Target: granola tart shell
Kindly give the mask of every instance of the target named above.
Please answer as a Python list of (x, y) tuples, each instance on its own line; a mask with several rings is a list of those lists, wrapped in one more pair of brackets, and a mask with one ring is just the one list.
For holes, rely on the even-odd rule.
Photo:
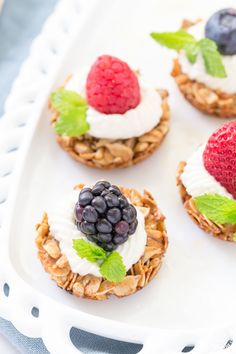
[(186, 161), (182, 161), (179, 165), (177, 175), (177, 184), (181, 198), (183, 202), (184, 207), (187, 211), (190, 216), (193, 220), (201, 229), (219, 239), (227, 241), (234, 241), (234, 235), (236, 231), (236, 225), (225, 224), (223, 225), (218, 224), (211, 221), (198, 211), (195, 205), (194, 200), (187, 192), (187, 191), (181, 180), (181, 176), (183, 172), (186, 165)]
[[(222, 118), (229, 118), (236, 117), (236, 94), (228, 94), (223, 92), (219, 90), (214, 90), (202, 83), (190, 79), (187, 74), (183, 73), (178, 59), (174, 59), (172, 73), (171, 73), (175, 80), (181, 92), (186, 99), (195, 107), (202, 112)], [(181, 27), (184, 29), (187, 29), (198, 22), (200, 20), (193, 22), (186, 20), (184, 20)]]
[[(160, 145), (169, 130), (169, 117), (168, 92), (165, 90), (156, 90), (160, 93), (162, 100), (162, 105), (163, 113), (159, 123), (149, 132), (139, 137), (126, 139), (119, 139), (115, 140), (109, 139), (103, 139), (95, 138), (87, 134), (85, 134), (80, 137), (69, 137), (56, 135), (56, 139), (59, 145), (74, 159), (88, 166), (96, 168), (105, 169), (124, 168), (138, 163), (149, 157)], [(51, 120), (52, 124), (56, 121), (59, 113), (55, 112)]]
[[(97, 277), (89, 274), (84, 276), (72, 272), (65, 255), (62, 254), (58, 242), (50, 233), (50, 227), (48, 223), (48, 218), (45, 212), (41, 223), (36, 226), (37, 233), (36, 240), (36, 245), (38, 249), (38, 256), (46, 272), (50, 274), (52, 279), (56, 282), (58, 286), (66, 290), (76, 296), (94, 300), (106, 300), (110, 295), (114, 295), (120, 297), (131, 295), (144, 287), (152, 280), (160, 268), (168, 243), (164, 220), (165, 219), (153, 198), (149, 192), (145, 191), (143, 195), (133, 189), (120, 187), (125, 196), (128, 197), (133, 204), (140, 207), (145, 217), (145, 226), (147, 234), (147, 242), (144, 253), (137, 263), (133, 265), (126, 275), (125, 279), (119, 283), (113, 283), (106, 280), (101, 277)], [(82, 188), (82, 183), (77, 187)]]

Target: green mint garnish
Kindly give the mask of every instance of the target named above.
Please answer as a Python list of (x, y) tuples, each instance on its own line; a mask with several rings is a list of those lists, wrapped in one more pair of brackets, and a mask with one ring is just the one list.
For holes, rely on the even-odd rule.
[(115, 251), (108, 253), (102, 248), (93, 244), (82, 239), (74, 239), (73, 242), (73, 247), (76, 251), (79, 257), (84, 258), (91, 262), (99, 264), (100, 271), (103, 277), (108, 280), (112, 282), (121, 282), (124, 278), (126, 274), (126, 269), (122, 258), (119, 253)]
[(59, 89), (51, 94), (51, 102), (53, 109), (60, 113), (60, 114), (54, 126), (55, 130), (58, 135), (64, 135), (72, 137), (77, 137), (86, 133), (90, 129), (89, 125), (86, 119), (86, 114), (88, 107), (87, 103), (85, 99), (75, 92), (62, 89)]
[(154, 32), (150, 34), (153, 39), (154, 39), (160, 44), (170, 49), (180, 50), (184, 48), (188, 45), (192, 45), (196, 44), (196, 40), (195, 39), (192, 35), (182, 29), (176, 32), (172, 32), (154, 33)]
[(124, 278), (126, 274), (126, 269), (124, 264), (122, 258), (118, 252), (114, 251), (113, 251), (100, 266), (100, 271), (104, 278), (105, 278), (110, 281), (115, 282), (121, 282)]
[(194, 198), (195, 204), (198, 210), (205, 216), (210, 220), (216, 223), (221, 224), (232, 224), (232, 225), (236, 224), (236, 201), (228, 198), (224, 196), (216, 194), (206, 194), (201, 196)]
[(82, 258), (86, 258), (88, 261), (93, 262), (97, 262), (97, 260), (102, 259), (102, 260), (106, 259), (107, 255), (104, 249), (82, 239), (74, 239), (73, 242), (73, 247), (76, 251), (78, 255)]
[(200, 40), (199, 44), (204, 61), (206, 70), (209, 75), (221, 78), (225, 78), (227, 76), (226, 73), (222, 60), (221, 56), (217, 48), (217, 46), (215, 42), (207, 38), (203, 38), (205, 39)]
[(206, 72), (211, 76), (216, 77), (223, 78), (227, 76), (222, 60), (222, 58), (218, 50), (215, 42), (207, 38), (197, 41), (192, 35), (182, 29), (176, 32), (151, 33), (151, 37), (155, 40), (161, 45), (171, 49), (178, 50), (185, 50), (186, 55), (190, 63), (194, 64), (200, 51), (202, 55), (204, 60)]
[(196, 44), (191, 44), (187, 45), (184, 47), (186, 55), (190, 63), (193, 64), (196, 62), (200, 47), (199, 49), (199, 43), (194, 43)]

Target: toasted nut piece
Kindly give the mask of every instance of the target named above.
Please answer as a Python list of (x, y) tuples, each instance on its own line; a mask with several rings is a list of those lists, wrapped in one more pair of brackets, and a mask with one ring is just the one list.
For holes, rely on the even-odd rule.
[(60, 249), (58, 245), (57, 240), (56, 242), (53, 238), (52, 240), (48, 240), (43, 246), (43, 247), (50, 256), (51, 257), (55, 259), (59, 258), (60, 254), (61, 254)]

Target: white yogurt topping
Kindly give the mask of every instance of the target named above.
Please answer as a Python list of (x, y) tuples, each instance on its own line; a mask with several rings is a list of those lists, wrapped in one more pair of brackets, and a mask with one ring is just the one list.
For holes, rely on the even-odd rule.
[(193, 197), (200, 196), (204, 194), (219, 194), (227, 197), (233, 199), (233, 197), (213, 176), (209, 174), (209, 172), (205, 169), (203, 161), (203, 153), (206, 145), (201, 145), (193, 154), (188, 160), (183, 173), (181, 179), (189, 195)]
[[(103, 114), (90, 107), (87, 112), (87, 120), (90, 125), (89, 135), (97, 138), (118, 139), (126, 139), (140, 136), (150, 131), (158, 124), (163, 113), (162, 106), (162, 100), (160, 95), (155, 88), (141, 88), (141, 100), (137, 107), (129, 110), (123, 114)], [(88, 70), (87, 68), (79, 74), (73, 75), (64, 88), (74, 91), (84, 96), (85, 96), (85, 87)]]
[[(217, 78), (207, 74), (204, 63), (201, 53), (200, 52), (195, 63), (191, 64), (188, 60), (184, 51), (181, 51), (179, 55), (179, 61), (183, 72), (188, 75), (190, 79), (198, 81), (215, 90), (219, 89), (221, 91), (227, 93), (232, 94), (236, 92), (236, 79), (235, 81), (236, 73), (236, 55), (228, 56), (221, 55), (223, 64), (225, 68), (227, 74), (227, 78)], [(189, 28), (188, 32), (192, 34), (197, 40), (199, 40), (205, 37), (204, 31), (205, 25), (205, 21), (202, 21), (197, 24)]]
[[(97, 276), (101, 276), (98, 265), (90, 262), (85, 259), (81, 259), (73, 248), (73, 239), (83, 239), (89, 242), (84, 234), (81, 233), (77, 228), (74, 221), (74, 208), (75, 204), (78, 200), (79, 191), (76, 190), (67, 198), (63, 202), (56, 210), (53, 210), (48, 213), (48, 219), (50, 227), (50, 231), (54, 238), (58, 240), (62, 254), (66, 256), (73, 272), (82, 275), (91, 274)], [(119, 246), (116, 251), (122, 256), (127, 272), (131, 267), (131, 266), (137, 262), (140, 258), (143, 255), (147, 239), (147, 235), (145, 229), (145, 222), (144, 217), (140, 210), (136, 207), (137, 213), (138, 225), (135, 233), (129, 237), (127, 241), (122, 245)]]

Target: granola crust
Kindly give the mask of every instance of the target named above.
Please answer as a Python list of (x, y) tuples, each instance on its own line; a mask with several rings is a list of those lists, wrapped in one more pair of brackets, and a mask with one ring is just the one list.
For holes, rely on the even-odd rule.
[[(106, 280), (101, 277), (97, 277), (90, 274), (83, 276), (73, 273), (65, 256), (61, 252), (58, 241), (50, 234), (50, 227), (48, 223), (48, 218), (45, 212), (41, 223), (36, 226), (37, 234), (36, 239), (36, 243), (38, 250), (38, 256), (46, 272), (50, 274), (52, 279), (56, 281), (57, 285), (78, 297), (82, 297), (95, 300), (106, 300), (110, 295), (114, 295), (120, 297), (131, 295), (144, 287), (152, 280), (160, 268), (164, 254), (168, 244), (168, 240), (164, 223), (164, 217), (160, 211), (153, 198), (149, 192), (145, 191), (143, 195), (133, 189), (129, 189), (120, 187), (125, 196), (129, 198), (132, 204), (139, 206), (145, 217), (145, 226), (147, 234), (147, 242), (144, 253), (138, 262), (131, 267), (123, 281), (119, 283), (113, 283)], [(81, 184), (77, 187), (82, 188)]]
[[(228, 94), (223, 92), (219, 90), (214, 90), (202, 83), (200, 83), (195, 80), (191, 80), (187, 75), (182, 72), (181, 66), (178, 59), (174, 59), (173, 63), (172, 76), (174, 77), (179, 89), (186, 99), (194, 106), (202, 112), (222, 118), (231, 118), (236, 116), (236, 94)], [(182, 22), (181, 28), (186, 29), (197, 23), (202, 20), (198, 20), (193, 22), (186, 20)]]
[(187, 75), (182, 72), (180, 64), (177, 58), (176, 60), (175, 58), (173, 66), (172, 75), (174, 77), (179, 89), (186, 99), (194, 106), (201, 111), (205, 113), (223, 118), (230, 118), (236, 116), (236, 94), (227, 94), (222, 92), (218, 90), (214, 90), (199, 82), (190, 79)]
[[(163, 114), (158, 124), (149, 132), (139, 137), (135, 138), (114, 140), (108, 139), (101, 139), (95, 138), (86, 134), (78, 138), (62, 136), (57, 135), (56, 138), (59, 145), (74, 159), (92, 167), (103, 169), (124, 168), (138, 163), (150, 156), (159, 146), (167, 133), (169, 129), (169, 107), (167, 99), (169, 93), (165, 90), (156, 90), (160, 93), (162, 100), (162, 104)], [(52, 123), (54, 123), (58, 117), (58, 113), (54, 111), (54, 115), (52, 118)]]
[(218, 224), (211, 221), (198, 211), (195, 205), (194, 200), (187, 192), (185, 187), (182, 182), (181, 178), (185, 165), (186, 167), (186, 162), (182, 161), (179, 165), (177, 175), (177, 184), (181, 198), (183, 202), (184, 207), (187, 211), (190, 216), (194, 221), (201, 229), (217, 238), (227, 241), (234, 241), (234, 235), (236, 231), (236, 225), (225, 224), (223, 225)]

